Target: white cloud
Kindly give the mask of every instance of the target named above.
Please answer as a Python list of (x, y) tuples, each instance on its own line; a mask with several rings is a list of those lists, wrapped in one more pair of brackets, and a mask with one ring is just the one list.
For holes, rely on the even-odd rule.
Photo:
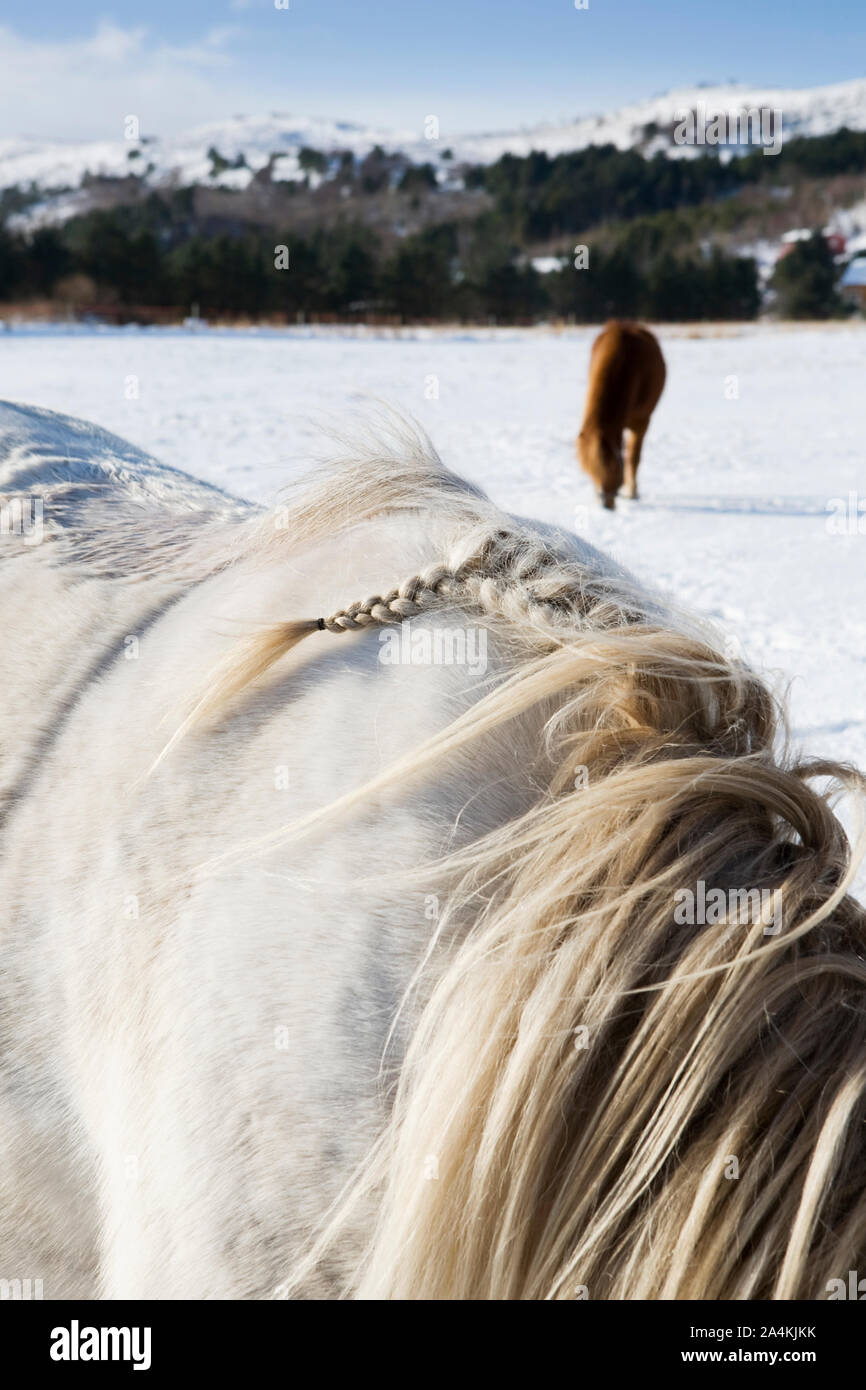
[(227, 109), (259, 110), (262, 104), (279, 102), (279, 93), (265, 91), (244, 72), (232, 49), (243, 32), (237, 24), (215, 27), (188, 45), (172, 45), (152, 40), (146, 27), (124, 28), (103, 20), (90, 35), (64, 42), (26, 38), (0, 25), (0, 127), (6, 135), (77, 139), (115, 139), (126, 114), (137, 114), (144, 132), (165, 135), (205, 120), (220, 118)]

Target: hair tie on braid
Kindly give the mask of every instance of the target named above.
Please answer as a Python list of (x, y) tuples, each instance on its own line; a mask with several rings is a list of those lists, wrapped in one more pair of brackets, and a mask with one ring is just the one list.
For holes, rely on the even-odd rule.
[(501, 527), (491, 532), (470, 534), (452, 554), (450, 563), (438, 561), (408, 577), (383, 596), (376, 594), (318, 619), (273, 624), (229, 653), (209, 679), (201, 695), (154, 765), (162, 760), (188, 729), (216, 715), (224, 706), (314, 630), (337, 634), (397, 623), (453, 604), (477, 615), (508, 619), (527, 635), (531, 632), (544, 644), (558, 645), (561, 632), (573, 632), (578, 625), (619, 626), (641, 619), (620, 605), (603, 605), (581, 572), (562, 567), (540, 542), (530, 543), (518, 534)]
[(523, 539), (502, 527), (476, 541), (474, 549), (451, 565), (439, 561), (403, 581), (384, 596), (374, 595), (316, 621), (315, 628), (336, 634), (367, 629), (372, 626), (400, 623), (450, 599), (484, 612), (501, 613), (520, 621), (541, 619), (546, 625), (557, 625), (569, 616), (585, 620), (594, 603), (570, 575), (564, 583), (561, 573), (547, 574), (548, 556), (542, 549), (527, 546)]

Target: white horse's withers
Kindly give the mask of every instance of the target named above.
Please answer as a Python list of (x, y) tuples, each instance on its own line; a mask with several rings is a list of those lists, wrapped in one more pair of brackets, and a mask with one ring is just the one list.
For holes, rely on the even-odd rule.
[[(492, 828), (514, 803), (510, 786), (533, 761), (529, 744), (414, 794), (413, 804), (371, 807), (331, 839), (199, 880), (197, 866), (359, 786), (477, 700), (499, 659), (490, 643), (486, 675), (457, 665), (386, 664), (379, 641), (329, 640), (292, 663), (208, 746), (190, 743), (148, 777), (191, 696), (223, 652), (267, 618), (337, 609), (347, 596), (383, 589), (436, 554), (435, 519), (410, 514), (370, 521), (361, 534), (283, 550), (280, 513), (267, 531), (253, 509), (162, 466), (112, 436), (62, 417), (6, 406), (0, 417), (1, 495), (41, 506), (42, 543), (31, 529), (3, 536), (0, 594), (6, 636), (0, 738), (3, 799), (3, 1016), (12, 1030), (0, 1064), (24, 1082), (33, 1106), (3, 1116), (1, 1275), (32, 1271), (52, 1293), (213, 1297), (271, 1292), (289, 1273), (289, 1256), (382, 1126), (380, 1067), (386, 1035), (432, 926), (423, 892), (388, 891), (395, 868), (422, 863), (451, 840)], [(408, 469), (430, 468), (409, 446)]]
[[(411, 431), (366, 448), (284, 508), (268, 515), (160, 465), (104, 432), (42, 411), (0, 409), (0, 497), (41, 502), (43, 533), (7, 526), (0, 542), (5, 681), (0, 710), (0, 872), (0, 1278), (43, 1278), (46, 1296), (219, 1298), (346, 1294), (398, 1297), (636, 1297), (809, 1296), (866, 1237), (858, 1124), (863, 1101), (862, 920), (850, 898), (846, 840), (822, 799), (773, 758), (773, 705), (757, 679), (724, 659), (587, 545), (508, 518), (448, 472)], [(695, 882), (774, 891), (786, 909), (778, 934), (753, 910), (698, 925), (676, 921), (675, 895)], [(747, 1172), (733, 1188), (723, 1173), (726, 1154), (741, 1153)]]

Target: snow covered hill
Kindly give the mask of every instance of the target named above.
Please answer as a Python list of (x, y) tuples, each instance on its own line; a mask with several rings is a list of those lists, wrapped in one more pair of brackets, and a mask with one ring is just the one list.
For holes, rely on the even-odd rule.
[[(702, 107), (708, 117), (755, 107), (782, 110), (784, 136), (826, 134), (844, 126), (866, 130), (866, 78), (812, 89), (762, 89), (736, 85), (684, 88), (625, 106), (611, 113), (583, 117), (567, 123), (542, 125), (509, 132), (459, 135), (442, 126), (438, 139), (426, 139), (424, 130), (387, 130), (346, 122), (281, 115), (241, 116), (197, 128), (167, 140), (155, 132), (142, 131), (143, 141), (125, 139), (121, 121), (114, 136), (95, 142), (40, 141), (24, 137), (0, 139), (0, 189), (33, 184), (44, 190), (77, 189), (86, 175), (122, 176), (147, 173), (148, 183), (199, 183), (243, 187), (276, 156), (274, 177), (288, 179), (298, 176), (297, 152), (305, 145), (324, 151), (349, 150), (361, 157), (378, 144), (391, 150), (399, 149), (414, 160), (439, 162), (449, 149), (457, 160), (491, 162), (506, 152), (525, 154), (535, 148), (554, 154), (609, 142), (623, 149), (636, 145), (650, 152), (660, 148), (677, 155), (694, 153), (694, 147), (673, 145), (668, 132), (685, 111)], [(245, 165), (213, 174), (208, 151), (212, 148), (231, 164), (243, 157)]]
[(677, 154), (694, 154), (694, 147), (673, 145), (667, 133), (646, 139), (647, 127), (656, 126), (660, 132), (668, 132), (685, 112), (702, 108), (709, 120), (717, 115), (755, 108), (782, 111), (783, 137), (825, 135), (845, 126), (859, 130), (866, 129), (866, 78), (822, 87), (805, 89), (755, 88), (737, 84), (682, 88), (623, 107), (609, 114), (583, 118), (561, 125), (538, 126), (517, 132), (468, 137), (458, 143), (463, 156), (481, 162), (492, 161), (506, 152), (522, 155), (540, 148), (552, 155), (607, 142), (623, 149), (642, 144)]
[[(0, 188), (34, 184), (45, 189), (75, 188), (87, 174), (119, 177), (148, 172), (148, 182), (157, 183), (173, 179), (182, 185), (207, 182), (222, 186), (242, 186), (276, 154), (281, 160), (276, 177), (291, 178), (298, 175), (297, 153), (304, 145), (323, 151), (348, 149), (361, 157), (377, 144), (407, 148), (418, 141), (417, 133), (382, 130), (343, 122), (275, 114), (266, 116), (238, 116), (226, 121), (208, 124), (164, 141), (142, 130), (142, 141), (125, 139), (120, 124), (116, 139), (90, 142), (48, 142), (26, 139), (0, 139)], [(244, 155), (248, 168), (226, 170), (210, 179), (211, 161), (207, 152), (213, 147), (229, 163)]]

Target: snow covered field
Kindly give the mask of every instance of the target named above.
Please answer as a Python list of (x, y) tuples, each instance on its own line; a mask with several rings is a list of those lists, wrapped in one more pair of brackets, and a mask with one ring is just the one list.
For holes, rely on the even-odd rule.
[(594, 330), (415, 331), (388, 337), (357, 329), (227, 332), (17, 330), (0, 335), (0, 396), (81, 415), (123, 435), (166, 461), (248, 496), (267, 500), (321, 447), (315, 420), (345, 422), (370, 394), (413, 414), (427, 427), (447, 464), (480, 484), (509, 509), (577, 528), (651, 583), (715, 620), (727, 638), (780, 689), (789, 686), (794, 735), (807, 752), (854, 761), (866, 770), (866, 325), (797, 328), (761, 326), (661, 330), (669, 382), (648, 435), (641, 471), (643, 498), (602, 512), (574, 461), (574, 439)]

